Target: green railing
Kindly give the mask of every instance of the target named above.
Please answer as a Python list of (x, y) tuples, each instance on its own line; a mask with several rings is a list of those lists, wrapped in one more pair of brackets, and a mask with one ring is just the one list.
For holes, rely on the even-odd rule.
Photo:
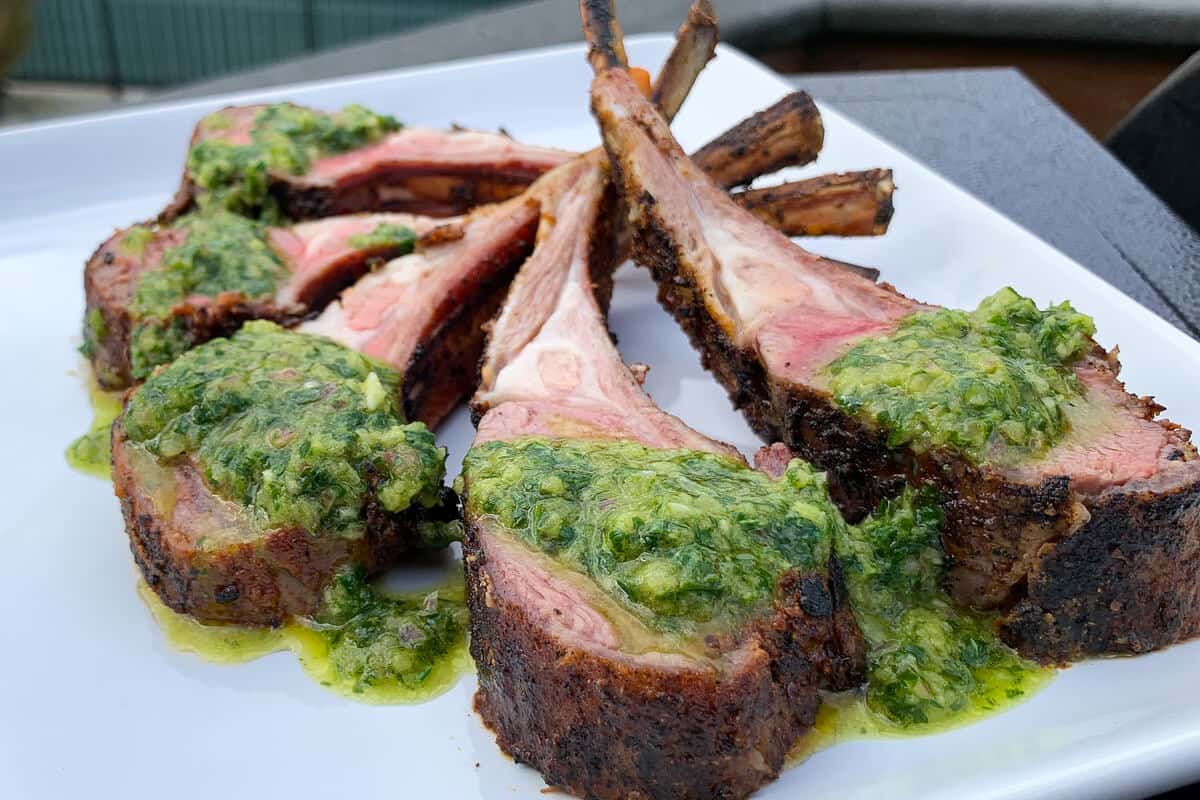
[(513, 0), (41, 0), (36, 4), (34, 34), (27, 54), (16, 64), (11, 77), (35, 80), (107, 83), (116, 86), (132, 84), (163, 85), (197, 80), (461, 16)]

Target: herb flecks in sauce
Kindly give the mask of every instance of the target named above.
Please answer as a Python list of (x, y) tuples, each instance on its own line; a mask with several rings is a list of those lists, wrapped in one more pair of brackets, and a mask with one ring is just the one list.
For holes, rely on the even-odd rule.
[(306, 674), (323, 686), (338, 693), (367, 703), (412, 703), (426, 701), (450, 689), (473, 665), (467, 649), (467, 614), (460, 566), (456, 565), (453, 577), (436, 587), (419, 592), (391, 593), (378, 589), (356, 572), (341, 573), (328, 593), (330, 603), (319, 619), (294, 621), (279, 628), (258, 628), (230, 625), (206, 625), (166, 607), (148, 585), (139, 582), (139, 593), (172, 646), (218, 664), (244, 663), (281, 650), (290, 650), (297, 656)]
[(93, 421), (90, 430), (78, 438), (69, 445), (65, 453), (68, 464), (79, 471), (106, 479), (110, 477), (111, 448), (110, 443), (110, 431), (112, 423), (121, 412), (122, 404), (122, 393), (118, 391), (107, 391), (100, 389), (93, 377), (89, 383), (89, 395), (93, 411)]
[(453, 654), (463, 658), (467, 619), (464, 590), (461, 580), (424, 594), (399, 596), (384, 594), (368, 583), (360, 570), (341, 572), (326, 592), (326, 607), (316, 620), (316, 629), (327, 644), (329, 672), (336, 683), (358, 693), (389, 686), (420, 687), (428, 681), (440, 664)]
[[(315, 159), (344, 152), (376, 141), (401, 127), (393, 117), (374, 113), (360, 105), (349, 105), (339, 112), (330, 114), (287, 104), (274, 104), (264, 108), (255, 118), (248, 143), (232, 143), (219, 137), (204, 138), (190, 149), (187, 164), (188, 172), (201, 192), (199, 199), (202, 205), (212, 205), (272, 220), (279, 212), (269, 194), (270, 172), (301, 175), (308, 171)], [(210, 131), (223, 129), (205, 126)]]
[(154, 238), (154, 233), (151, 228), (143, 225), (135, 225), (128, 229), (121, 241), (120, 246), (122, 250), (131, 255), (138, 257), (144, 254), (145, 249)]
[(411, 252), (416, 242), (416, 233), (408, 227), (391, 223), (380, 223), (371, 232), (350, 237), (347, 241), (350, 246), (361, 249), (376, 248), (390, 248), (398, 250), (400, 254), (406, 254)]
[(184, 215), (175, 225), (187, 233), (183, 243), (165, 250), (158, 268), (140, 273), (130, 308), (133, 325), (131, 336), (131, 371), (135, 378), (144, 380), (157, 366), (170, 362), (190, 346), (186, 323), (171, 312), (193, 296), (215, 298), (223, 293), (240, 295), (247, 303), (271, 299), (288, 270), (268, 243), (263, 225), (223, 210), (208, 213)]
[(470, 512), (476, 516), (491, 516), (527, 543), (593, 580), (601, 589), (654, 630), (690, 634), (706, 624), (729, 624), (770, 604), (778, 578), (789, 569), (825, 571), (830, 552), (832, 528), (841, 520), (826, 494), (824, 478), (801, 461), (793, 461), (779, 480), (725, 456), (686, 450), (654, 450), (632, 442), (527, 438), (509, 442), (489, 442), (472, 448), (463, 464)]
[(1082, 392), (1071, 367), (1089, 350), (1095, 329), (1092, 320), (1064, 303), (1043, 310), (1011, 289), (1004, 289), (986, 299), (972, 312), (945, 309), (916, 314), (904, 320), (894, 334), (866, 339), (829, 365), (829, 388), (835, 403), (849, 413), (870, 420), (887, 430), (889, 446), (908, 446), (919, 452), (943, 446), (959, 451), (978, 463), (1041, 455), (1067, 431), (1066, 406)]
[(941, 588), (944, 566), (939, 534), (941, 515), (936, 505), (908, 490), (899, 499), (882, 504), (875, 514), (857, 526), (839, 526), (834, 545), (843, 568), (851, 606), (868, 646), (867, 707), (885, 728), (899, 730), (953, 725), (1017, 702), (1043, 683), (1050, 673), (1017, 655), (997, 638), (992, 618), (956, 607)]
[(842, 565), (852, 609), (868, 644), (869, 681), (862, 716), (880, 732), (893, 734), (955, 724), (1015, 702), (1041, 684), (1049, 673), (1024, 660), (999, 641), (990, 619), (956, 607), (940, 588), (944, 567), (939, 535), (940, 511), (908, 492), (859, 525), (847, 525), (829, 500), (823, 475), (796, 458), (779, 480), (725, 457), (700, 452), (654, 450), (634, 443), (605, 440), (554, 440), (532, 437), (475, 446), (463, 461), (467, 509), (476, 520), (493, 519), (529, 545), (585, 577), (650, 628), (662, 632), (692, 633), (715, 621), (728, 626), (771, 603), (778, 578), (789, 569), (825, 571), (834, 548)]
[(219, 495), (246, 507), (254, 524), (262, 530), (296, 526), (311, 533), (358, 537), (365, 533), (364, 506), (370, 496), (386, 511), (396, 513), (416, 503), (429, 507), (437, 503), (442, 480), (445, 454), (422, 423), (405, 423), (399, 403), (400, 376), (391, 369), (323, 337), (291, 332), (265, 321), (251, 321), (231, 338), (214, 340), (189, 351), (145, 382), (131, 397), (123, 421), (129, 439), (162, 461), (188, 456), (195, 459), (209, 487)]

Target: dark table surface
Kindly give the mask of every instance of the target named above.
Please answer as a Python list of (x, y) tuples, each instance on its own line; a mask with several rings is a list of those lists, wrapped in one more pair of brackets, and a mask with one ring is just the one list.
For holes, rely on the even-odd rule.
[[(987, 69), (890, 73), (790, 76), (794, 83), (895, 144), (987, 202), (1194, 337), (1200, 339), (1200, 236), (1172, 213), (1101, 146), (1014, 69)], [(311, 59), (291, 73), (284, 65), (255, 73), (240, 85), (235, 76), (166, 95), (189, 96), (353, 73), (356, 60), (348, 50), (329, 60)], [(360, 61), (362, 71), (383, 68), (381, 49), (366, 48)], [(1169, 795), (1174, 800), (1200, 796), (1200, 784)]]
[(1194, 337), (1200, 338), (1200, 235), (1176, 217), (1119, 162), (1014, 69), (989, 69), (896, 73), (790, 76), (796, 86), (831, 104), (976, 195)]

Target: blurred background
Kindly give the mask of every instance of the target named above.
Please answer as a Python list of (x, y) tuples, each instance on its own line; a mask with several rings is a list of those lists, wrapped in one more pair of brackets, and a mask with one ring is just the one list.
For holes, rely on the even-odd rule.
[[(0, 0), (0, 126), (103, 108), (113, 103), (265, 85), (577, 40), (576, 0)], [(725, 40), (752, 53), (780, 72), (805, 74), (998, 66), (1015, 66), (1096, 139), (1103, 142), (1195, 227), (1200, 219), (1200, 180), (1179, 180), (1177, 153), (1165, 177), (1155, 178), (1155, 151), (1177, 147), (1163, 132), (1185, 129), (1193, 165), (1200, 161), (1200, 63), (1185, 64), (1200, 45), (1200, 0), (729, 0), (716, 2)], [(628, 31), (673, 29), (688, 0), (626, 0), (620, 10)], [(1179, 183), (1181, 188), (1160, 188), (1155, 182)]]

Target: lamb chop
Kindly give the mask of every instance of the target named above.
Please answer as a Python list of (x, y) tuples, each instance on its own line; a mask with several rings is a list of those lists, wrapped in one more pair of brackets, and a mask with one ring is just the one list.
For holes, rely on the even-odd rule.
[(1007, 289), (969, 313), (936, 308), (854, 275), (804, 250), (731, 200), (683, 154), (664, 122), (611, 53), (597, 49), (591, 103), (638, 234), (634, 256), (653, 271), (662, 304), (673, 313), (756, 431), (767, 440), (781, 440), (828, 473), (834, 494), (846, 515), (857, 519), (910, 482), (936, 489), (945, 521), (941, 540), (952, 563), (947, 585), (956, 601), (1000, 613), (1001, 633), (1021, 652), (1050, 663), (1092, 655), (1145, 652), (1200, 634), (1200, 462), (1188, 432), (1157, 416), (1162, 407), (1125, 391), (1115, 350), (1107, 353), (1094, 341), (1092, 322), (1066, 305), (1042, 310)]
[[(430, 229), (412, 254), (367, 277), (343, 299), (352, 323), (372, 313), (385, 319), (378, 346), (351, 327), (333, 325), (329, 314), (296, 332), (262, 320), (248, 322), (231, 336), (201, 343), (155, 371), (132, 392), (112, 431), (112, 475), (134, 555), (145, 579), (169, 608), (207, 622), (271, 625), (317, 613), (333, 578), (348, 568), (369, 575), (391, 566), (413, 550), (447, 545), (457, 534), (457, 501), (442, 485), (444, 453), (428, 431), (459, 401), (471, 381), (483, 337), (479, 326), (496, 308), (493, 300), (532, 247), (538, 212), (520, 197), (435, 228), (431, 218), (385, 215), (388, 219)], [(301, 310), (315, 276), (346, 255), (378, 245), (370, 239), (347, 245), (339, 227), (350, 224), (369, 238), (379, 229), (364, 223), (371, 216), (327, 219), (273, 232), (272, 245), (278, 253), (309, 254), (293, 263), (315, 265), (302, 280), (282, 281), (276, 293)], [(318, 334), (342, 330), (351, 347)], [(387, 227), (378, 237), (395, 246)], [(412, 228), (406, 228), (409, 251), (414, 247)], [(395, 278), (396, 287), (377, 287)]]
[[(316, 318), (300, 326), (300, 330), (329, 337), (384, 362), (404, 375), (403, 398), (406, 417), (434, 427), (474, 389), (476, 366), (484, 348), (484, 325), (497, 314), (510, 280), (530, 251), (539, 215), (539, 200), (527, 193), (499, 204), (487, 206), (430, 231), (416, 242), (415, 252), (394, 260), (359, 280)], [(778, 113), (794, 103), (790, 99), (757, 116), (782, 120), (773, 132), (773, 149), (788, 141), (799, 142), (810, 135), (805, 122), (780, 119)], [(754, 164), (766, 163), (749, 147), (743, 160), (728, 155), (724, 148), (707, 148), (717, 164), (754, 179)], [(808, 158), (808, 151), (798, 146), (791, 151), (799, 158)], [(780, 155), (774, 156), (772, 166), (789, 163)], [(672, 80), (660, 79), (661, 85), (670, 85)], [(325, 221), (298, 225), (323, 225)], [(607, 290), (600, 297), (607, 303)]]
[(92, 361), (99, 383), (107, 389), (122, 388), (147, 377), (157, 367), (195, 345), (236, 330), (246, 319), (268, 319), (292, 325), (326, 304), (347, 285), (368, 271), (370, 266), (411, 250), (417, 238), (445, 221), (411, 214), (366, 214), (336, 217), (284, 227), (266, 227), (229, 211), (204, 214), (187, 214), (168, 225), (148, 224), (118, 231), (98, 248), (84, 268), (86, 304), (83, 351)]
[(503, 200), (521, 193), (537, 176), (575, 156), (566, 151), (523, 144), (503, 134), (403, 127), (391, 116), (376, 114), (358, 105), (333, 114), (286, 103), (229, 107), (205, 116), (193, 132), (182, 185), (161, 220), (168, 221), (200, 204), (211, 203), (254, 217), (266, 213), (292, 219), (306, 219), (363, 211), (402, 211), (441, 217), (460, 214), (477, 205)]
[(112, 431), (112, 475), (135, 559), (146, 581), (170, 608), (204, 621), (276, 626), (290, 617), (308, 616), (320, 610), (325, 588), (339, 571), (352, 566), (373, 573), (412, 549), (444, 546), (457, 535), (455, 497), (442, 484), (445, 454), (423, 424), (406, 422), (399, 405), (399, 373), (322, 337), (301, 335), (262, 320), (250, 322), (229, 339), (216, 339), (187, 352), (132, 392)]
[(614, 348), (592, 286), (610, 274), (615, 247), (603, 159), (591, 155), (549, 173), (531, 189), (543, 199), (538, 244), (519, 272), (491, 334), (473, 407), (479, 419), (476, 440), (464, 462), (462, 485), (466, 526), (464, 545), (472, 652), (478, 672), (477, 708), (505, 751), (538, 769), (550, 785), (590, 798), (742, 797), (776, 776), (789, 749), (813, 722), (821, 688), (844, 688), (860, 681), (862, 646), (831, 565), (831, 530), (840, 520), (817, 474), (796, 460), (772, 474), (749, 468), (733, 448), (705, 437), (654, 405)]
[[(148, 582), (170, 607), (208, 621), (272, 624), (312, 611), (334, 572), (349, 565), (377, 571), (412, 548), (444, 542), (449, 499), (434, 492), (442, 461), (422, 426), (409, 427), (398, 445), (394, 433), (375, 449), (346, 432), (355, 425), (403, 427), (412, 419), (433, 426), (473, 388), (484, 329), (515, 270), (532, 249), (544, 190), (540, 189), (428, 230), (413, 246), (416, 250), (364, 278), (323, 314), (294, 332), (251, 322), (234, 336), (200, 345), (155, 374), (131, 394), (126, 413), (113, 427), (113, 478), (136, 559)], [(405, 222), (409, 230), (427, 228), (431, 222), (409, 215), (334, 218), (267, 232), (258, 246), (289, 260), (303, 279), (281, 281), (279, 305), (313, 303), (331, 271), (352, 253), (395, 244), (395, 223)], [(378, 486), (382, 475), (398, 483), (409, 466), (422, 502), (395, 509), (396, 494)], [(679, 83), (690, 86), (695, 75), (677, 69), (659, 78), (661, 91), (680, 99)], [(287, 509), (322, 508), (331, 503), (339, 510), (292, 519)], [(357, 421), (359, 397), (381, 421)], [(696, 47), (697, 35), (683, 30), (678, 48)], [(365, 240), (351, 241), (343, 227), (350, 226)], [(347, 430), (322, 432), (341, 420)]]

